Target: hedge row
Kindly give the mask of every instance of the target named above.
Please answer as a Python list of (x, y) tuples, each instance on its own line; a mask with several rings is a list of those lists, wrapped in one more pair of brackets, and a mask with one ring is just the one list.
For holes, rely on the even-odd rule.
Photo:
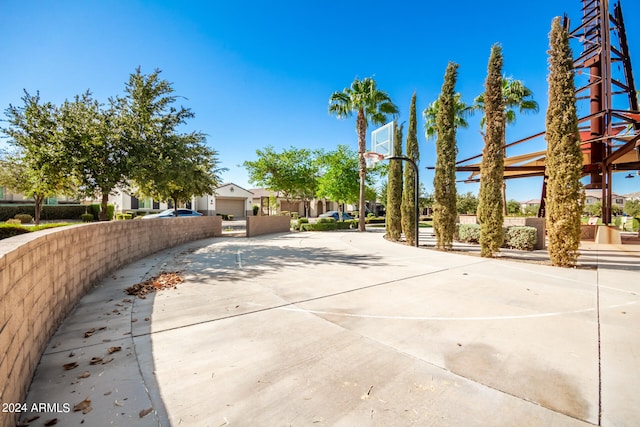
[[(57, 220), (80, 219), (82, 214), (84, 214), (87, 207), (86, 205), (44, 205), (40, 217), (41, 220)], [(35, 216), (35, 205), (2, 205), (0, 208), (0, 221), (5, 221), (19, 214), (25, 214)]]
[[(502, 247), (523, 250), (533, 250), (537, 241), (537, 229), (529, 226), (512, 226), (503, 228), (504, 240)], [(458, 224), (456, 232), (456, 240), (461, 242), (470, 243), (479, 243), (480, 235), (480, 225), (476, 224)]]
[(294, 230), (307, 231), (321, 231), (340, 230), (344, 230), (354, 228), (357, 226), (357, 221), (353, 220), (349, 220), (341, 222), (337, 222), (332, 218), (321, 218), (314, 224), (309, 223), (308, 218), (301, 218), (294, 222), (292, 220), (292, 227)]

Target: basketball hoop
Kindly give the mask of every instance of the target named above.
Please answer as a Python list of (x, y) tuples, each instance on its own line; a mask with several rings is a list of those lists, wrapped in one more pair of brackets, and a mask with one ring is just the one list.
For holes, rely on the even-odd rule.
[(378, 162), (384, 160), (385, 156), (382, 154), (374, 152), (365, 152), (364, 155), (365, 160), (367, 169), (368, 168), (374, 168), (377, 163)]

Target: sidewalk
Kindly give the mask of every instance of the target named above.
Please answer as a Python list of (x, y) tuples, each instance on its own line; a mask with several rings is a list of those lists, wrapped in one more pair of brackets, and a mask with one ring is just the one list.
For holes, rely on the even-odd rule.
[[(187, 426), (256, 425), (373, 425), (510, 426), (515, 425), (602, 426), (637, 425), (640, 421), (640, 369), (639, 298), (640, 246), (582, 245), (581, 269), (562, 269), (541, 264), (482, 258), (406, 246), (385, 241), (380, 233), (335, 232), (331, 233), (295, 233), (247, 239), (219, 238), (184, 245), (134, 263), (104, 279), (79, 304), (49, 343), (33, 380), (27, 402), (76, 405), (86, 401), (84, 410), (24, 414), (20, 420), (40, 416), (27, 425), (37, 426), (57, 417), (58, 425)], [(184, 271), (186, 282), (142, 299), (128, 297), (122, 290), (162, 271)], [(543, 257), (543, 250), (526, 256)], [(65, 371), (67, 363), (78, 365)]]

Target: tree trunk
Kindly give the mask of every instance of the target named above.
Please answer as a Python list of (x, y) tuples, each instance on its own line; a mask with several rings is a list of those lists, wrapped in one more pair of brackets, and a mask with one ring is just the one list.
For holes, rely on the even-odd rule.
[(364, 110), (360, 109), (358, 112), (357, 121), (358, 142), (359, 150), (360, 172), (359, 204), (359, 216), (358, 231), (363, 232), (365, 231), (365, 195), (366, 173), (366, 162), (364, 156), (366, 149), (366, 134), (367, 122), (364, 114)]
[(107, 217), (108, 197), (108, 193), (104, 193), (102, 194), (101, 205), (101, 209), (99, 215), (99, 221), (107, 221)]
[(40, 220), (43, 202), (44, 202), (44, 197), (38, 196), (34, 196), (35, 205), (34, 208), (34, 218), (35, 224), (37, 227), (40, 223)]

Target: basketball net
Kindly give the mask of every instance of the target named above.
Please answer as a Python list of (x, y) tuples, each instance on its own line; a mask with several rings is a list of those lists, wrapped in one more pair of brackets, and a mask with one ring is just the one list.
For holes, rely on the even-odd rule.
[(378, 162), (384, 160), (384, 155), (374, 152), (365, 152), (364, 155), (366, 166), (369, 169), (374, 168)]

